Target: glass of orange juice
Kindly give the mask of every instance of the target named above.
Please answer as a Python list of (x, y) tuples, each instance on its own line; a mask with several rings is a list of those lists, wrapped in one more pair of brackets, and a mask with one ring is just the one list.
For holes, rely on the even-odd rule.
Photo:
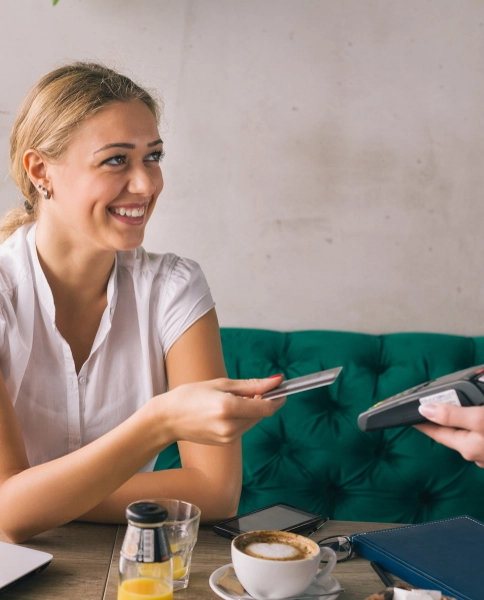
[(172, 554), (173, 568), (173, 590), (183, 589), (188, 586), (192, 554), (197, 539), (200, 519), (200, 510), (196, 505), (176, 499), (158, 498), (153, 501), (164, 507), (168, 513), (163, 525), (167, 534)]
[(127, 579), (119, 583), (117, 600), (173, 600), (173, 590), (169, 583), (158, 578), (148, 577), (135, 577), (137, 578)]

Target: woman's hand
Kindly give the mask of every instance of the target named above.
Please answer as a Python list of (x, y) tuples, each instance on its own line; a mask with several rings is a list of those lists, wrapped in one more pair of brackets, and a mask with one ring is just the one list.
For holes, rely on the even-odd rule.
[(264, 379), (236, 380), (221, 378), (195, 383), (184, 384), (165, 394), (156, 397), (151, 401), (158, 404), (158, 408), (162, 411), (162, 427), (169, 430), (174, 441), (188, 441), (211, 445), (228, 445), (239, 439), (241, 435), (263, 418), (272, 416), (285, 402), (285, 398), (274, 400), (261, 399), (261, 395), (280, 384), (283, 378), (282, 374)]
[(484, 468), (484, 406), (474, 407), (462, 407), (445, 404), (427, 404), (419, 406), (419, 412), (434, 424), (425, 424), (414, 426), (419, 430), (438, 442), (459, 452), (466, 460), (475, 462), (479, 467)]

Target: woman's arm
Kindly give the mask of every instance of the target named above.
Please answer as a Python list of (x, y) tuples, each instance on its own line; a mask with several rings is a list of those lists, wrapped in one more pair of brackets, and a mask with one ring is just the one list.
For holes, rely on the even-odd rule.
[[(238, 437), (234, 442), (224, 446), (204, 445), (187, 441), (178, 441), (182, 469), (136, 474), (118, 490), (83, 518), (89, 520), (118, 522), (124, 519), (125, 506), (138, 498), (178, 498), (195, 504), (201, 508), (201, 518), (203, 522), (218, 521), (236, 514), (240, 496), (242, 477), (241, 442)], [(167, 374), (170, 390), (181, 385), (225, 376), (226, 372), (222, 352), (219, 328), (215, 310), (211, 310), (184, 333), (169, 351), (166, 361)], [(248, 429), (260, 419), (249, 419), (243, 425), (244, 430)], [(196, 413), (189, 416), (202, 419), (202, 413), (195, 407)], [(200, 394), (200, 406), (203, 402), (203, 398)], [(193, 407), (185, 411), (193, 411)]]
[[(183, 493), (184, 497), (201, 508), (201, 518), (203, 522), (221, 520), (236, 514), (240, 497), (242, 482), (242, 461), (241, 442), (240, 438), (231, 444), (223, 446), (203, 446), (186, 441), (179, 441), (178, 445), (185, 481), (179, 493)], [(213, 309), (187, 331), (170, 350), (166, 360), (166, 364), (169, 387), (173, 389), (184, 383), (193, 382), (227, 376), (222, 351), (219, 326), (215, 310)]]
[[(267, 401), (253, 396), (263, 393), (279, 384), (279, 379), (236, 381), (221, 378), (200, 383), (181, 384), (182, 366), (169, 382), (175, 389), (149, 400), (146, 405), (120, 425), (94, 442), (68, 455), (35, 467), (29, 467), (20, 427), (3, 381), (0, 375), (0, 528), (12, 541), (21, 542), (36, 534), (82, 516), (86, 519), (108, 522), (123, 522), (126, 505), (134, 499), (165, 496), (185, 498), (199, 504), (208, 520), (234, 512), (240, 484), (238, 471), (229, 494), (225, 489), (223, 501), (212, 511), (209, 504), (224, 487), (222, 479), (212, 472), (226, 474), (229, 466), (238, 462), (237, 443), (241, 435), (263, 417), (270, 416), (282, 405), (284, 401)], [(184, 469), (153, 473), (136, 473), (140, 468), (175, 440), (184, 440), (182, 454)], [(183, 343), (197, 344), (197, 331), (211, 337), (214, 315), (207, 315), (191, 328), (179, 348), (181, 353)], [(202, 376), (198, 366), (192, 367), (190, 363), (196, 358), (187, 350), (190, 362), (186, 362), (186, 382)], [(208, 454), (197, 445), (194, 453), (191, 449), (194, 442), (221, 447), (211, 449)], [(177, 351), (176, 343), (166, 363), (169, 371)], [(199, 451), (201, 458), (193, 457)]]
[(414, 426), (419, 430), (438, 442), (459, 452), (466, 460), (475, 462), (478, 466), (484, 468), (484, 406), (474, 407), (461, 407), (442, 404), (426, 404), (419, 407), (419, 412), (433, 423)]
[(153, 405), (147, 405), (119, 426), (94, 442), (73, 453), (35, 467), (29, 467), (21, 430), (2, 377), (0, 375), (0, 528), (12, 541), (19, 542), (40, 532), (71, 520), (86, 512), (119, 487), (157, 452), (158, 447), (164, 447), (171, 442), (170, 432), (147, 425), (157, 417)]

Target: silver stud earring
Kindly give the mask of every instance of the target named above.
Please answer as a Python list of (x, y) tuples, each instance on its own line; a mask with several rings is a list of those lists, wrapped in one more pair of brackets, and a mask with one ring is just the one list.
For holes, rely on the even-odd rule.
[(40, 184), (38, 184), (39, 191), (40, 189), (42, 193), (44, 198), (47, 200), (51, 198), (51, 194), (50, 194), (49, 190)]

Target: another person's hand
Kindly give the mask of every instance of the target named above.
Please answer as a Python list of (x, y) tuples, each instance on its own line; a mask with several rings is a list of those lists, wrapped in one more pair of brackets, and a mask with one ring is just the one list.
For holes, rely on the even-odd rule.
[(168, 393), (155, 397), (154, 400), (159, 402), (163, 414), (164, 424), (171, 432), (174, 440), (182, 440), (211, 445), (223, 445), (232, 443), (264, 417), (271, 417), (285, 402), (285, 398), (274, 400), (261, 399), (262, 394), (282, 383), (283, 376), (274, 376), (265, 379), (237, 380), (222, 378), (201, 382), (181, 385)]
[(427, 404), (419, 406), (419, 412), (432, 422), (414, 426), (419, 430), (438, 442), (459, 452), (466, 460), (475, 462), (479, 467), (484, 468), (484, 406), (459, 407), (446, 404)]

